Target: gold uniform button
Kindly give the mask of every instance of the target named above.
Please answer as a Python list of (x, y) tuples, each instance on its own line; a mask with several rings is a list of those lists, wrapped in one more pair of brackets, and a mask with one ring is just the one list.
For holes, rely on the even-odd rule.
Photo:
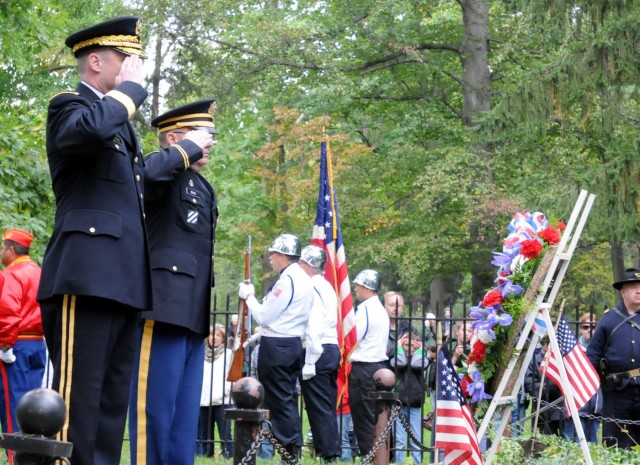
[(137, 182), (140, 182), (141, 178), (141, 177), (140, 175), (136, 175), (135, 178)]
[(192, 199), (192, 201), (194, 204), (198, 202), (197, 201), (196, 199)]
[(146, 215), (147, 214), (143, 213), (143, 219), (146, 219)]
[(115, 147), (118, 151), (120, 148), (119, 144), (115, 144)]
[(134, 163), (136, 163), (137, 164), (139, 160), (140, 159), (136, 156), (134, 159)]
[(93, 234), (94, 232), (95, 234), (96, 230), (94, 227), (90, 227), (89, 230), (89, 232)]
[(143, 194), (140, 194), (140, 199), (143, 199)]
[(175, 273), (178, 269), (177, 266), (174, 265), (172, 268), (172, 269)]

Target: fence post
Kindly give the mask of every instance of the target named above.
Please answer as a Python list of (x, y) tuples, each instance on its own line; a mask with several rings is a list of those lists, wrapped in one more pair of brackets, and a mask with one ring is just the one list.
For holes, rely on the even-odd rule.
[[(374, 428), (374, 449), (376, 440), (382, 435), (389, 420), (391, 408), (392, 404), (398, 399), (398, 394), (394, 392), (389, 392), (394, 388), (396, 381), (395, 373), (388, 369), (384, 368), (376, 371), (373, 376), (374, 385), (377, 390), (369, 394), (369, 398), (374, 401), (374, 409), (376, 416), (376, 420)], [(390, 457), (390, 436), (388, 433), (380, 447), (375, 451), (372, 463), (374, 465), (388, 465)]]
[(66, 419), (66, 408), (63, 400), (58, 393), (50, 389), (40, 388), (27, 392), (19, 401), (16, 408), (16, 419), (21, 431), (13, 434), (0, 434), (0, 446), (15, 452), (13, 465), (47, 465), (59, 459), (69, 463), (68, 459), (71, 455), (73, 445), (68, 442), (57, 441), (53, 438), (61, 429)]
[[(261, 423), (269, 419), (269, 410), (257, 408), (262, 404), (264, 397), (264, 389), (261, 383), (256, 379), (249, 377), (243, 377), (234, 383), (231, 392), (232, 399), (237, 407), (225, 410), (224, 415), (225, 420), (235, 420), (233, 459), (233, 465), (240, 464), (247, 454), (256, 439), (259, 427)], [(254, 453), (246, 463), (246, 465), (255, 465), (256, 459)]]

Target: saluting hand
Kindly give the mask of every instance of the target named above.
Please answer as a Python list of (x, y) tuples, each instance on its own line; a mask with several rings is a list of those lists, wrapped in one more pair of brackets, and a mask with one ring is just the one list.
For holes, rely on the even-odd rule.
[(186, 133), (184, 139), (192, 141), (202, 149), (210, 147), (214, 144), (213, 138), (211, 134), (204, 130), (194, 130)]
[(116, 86), (125, 81), (131, 81), (143, 85), (145, 76), (142, 59), (136, 55), (131, 55), (126, 57), (121, 66), (119, 74), (116, 77), (115, 82)]

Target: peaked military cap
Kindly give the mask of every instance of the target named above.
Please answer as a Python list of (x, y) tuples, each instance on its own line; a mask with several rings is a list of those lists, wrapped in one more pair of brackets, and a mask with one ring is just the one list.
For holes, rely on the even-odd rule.
[(84, 29), (69, 36), (65, 41), (66, 46), (70, 47), (76, 57), (82, 52), (102, 47), (111, 48), (126, 55), (137, 55), (142, 57), (146, 57), (143, 51), (140, 38), (141, 28), (141, 22), (139, 18), (135, 16), (126, 16), (109, 20)]
[(163, 133), (182, 128), (189, 128), (205, 130), (212, 134), (218, 134), (215, 129), (213, 120), (215, 111), (216, 103), (215, 99), (204, 99), (180, 107), (167, 112), (159, 116), (152, 120), (151, 125), (158, 129), (159, 133)]
[(629, 268), (624, 272), (621, 280), (613, 283), (613, 288), (620, 290), (626, 284), (631, 283), (640, 282), (640, 269), (634, 268)]

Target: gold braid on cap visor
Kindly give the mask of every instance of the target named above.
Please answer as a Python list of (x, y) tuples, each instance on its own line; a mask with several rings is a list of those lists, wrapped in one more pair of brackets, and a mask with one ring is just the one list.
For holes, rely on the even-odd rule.
[(74, 53), (83, 48), (94, 45), (109, 47), (116, 47), (129, 48), (137, 50), (141, 50), (142, 48), (138, 37), (131, 35), (114, 35), (110, 36), (103, 36), (82, 41), (73, 46), (72, 50)]

